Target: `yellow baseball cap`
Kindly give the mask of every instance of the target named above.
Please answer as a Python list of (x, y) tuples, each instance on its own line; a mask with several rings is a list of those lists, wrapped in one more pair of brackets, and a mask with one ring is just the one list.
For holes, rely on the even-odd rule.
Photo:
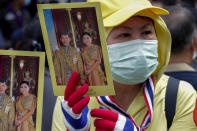
[(158, 7), (152, 6), (150, 2), (147, 0), (88, 0), (88, 2), (96, 2), (96, 1), (100, 2), (102, 11), (104, 26), (107, 27), (113, 27), (118, 25), (122, 23), (128, 19), (132, 16), (139, 12), (147, 9), (151, 11), (155, 14), (157, 15), (159, 14), (163, 15), (167, 15), (168, 13), (168, 11), (164, 9)]

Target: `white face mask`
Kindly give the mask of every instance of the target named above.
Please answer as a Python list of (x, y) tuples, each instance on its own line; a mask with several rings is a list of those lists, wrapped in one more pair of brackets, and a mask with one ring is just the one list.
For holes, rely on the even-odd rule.
[(130, 41), (108, 45), (108, 50), (111, 68), (113, 80), (123, 84), (136, 84), (144, 82), (155, 70), (158, 64), (157, 57), (158, 59), (158, 41), (156, 40), (133, 40), (131, 41)]

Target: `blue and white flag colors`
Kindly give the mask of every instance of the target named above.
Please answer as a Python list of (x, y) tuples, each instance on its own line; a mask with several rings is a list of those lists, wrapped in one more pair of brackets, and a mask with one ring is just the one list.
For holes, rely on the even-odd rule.
[(144, 131), (150, 124), (153, 118), (153, 110), (154, 92), (154, 81), (152, 75), (150, 78), (146, 80), (145, 85), (143, 88), (143, 93), (144, 97), (148, 110), (140, 126), (137, 125), (132, 117), (122, 109), (121, 108), (115, 101), (111, 96), (98, 96), (97, 98), (98, 102), (106, 108), (110, 110), (118, 113), (119, 114), (118, 117), (116, 124), (115, 128), (114, 126), (114, 131)]

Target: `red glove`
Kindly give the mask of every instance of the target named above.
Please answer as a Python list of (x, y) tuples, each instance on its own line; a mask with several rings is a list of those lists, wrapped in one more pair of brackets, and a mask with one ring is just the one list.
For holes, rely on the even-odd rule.
[(102, 109), (93, 109), (91, 112), (91, 116), (96, 118), (94, 122), (95, 128), (96, 126), (96, 131), (134, 131), (135, 129), (135, 128), (131, 120), (127, 117), (110, 110)]
[(90, 118), (89, 111), (87, 105), (89, 103), (90, 97), (88, 96), (84, 98), (82, 98), (84, 95), (88, 90), (88, 86), (89, 85), (85, 84), (79, 88), (80, 89), (75, 90), (77, 85), (79, 81), (79, 77), (77, 73), (75, 72), (73, 72), (67, 84), (67, 86), (65, 90), (64, 101), (62, 101), (62, 111), (64, 115), (64, 123), (67, 129), (70, 130), (74, 131), (75, 130), (86, 131), (89, 129), (90, 125)]

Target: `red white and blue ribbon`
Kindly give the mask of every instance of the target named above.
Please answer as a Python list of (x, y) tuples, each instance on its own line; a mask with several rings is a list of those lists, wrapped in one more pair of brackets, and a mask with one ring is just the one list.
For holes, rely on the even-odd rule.
[[(145, 85), (143, 89), (143, 93), (144, 97), (148, 110), (145, 116), (143, 121), (142, 122), (141, 126), (137, 126), (133, 118), (122, 109), (121, 108), (115, 101), (111, 96), (98, 96), (97, 99), (99, 103), (110, 110), (111, 110), (120, 114), (128, 118), (132, 121), (131, 130), (134, 131), (144, 131), (150, 124), (153, 118), (153, 110), (154, 90), (154, 80), (152, 76), (150, 78), (146, 80)], [(121, 125), (124, 128), (126, 125), (126, 121), (124, 122), (125, 126)], [(122, 130), (124, 130), (123, 128)]]

